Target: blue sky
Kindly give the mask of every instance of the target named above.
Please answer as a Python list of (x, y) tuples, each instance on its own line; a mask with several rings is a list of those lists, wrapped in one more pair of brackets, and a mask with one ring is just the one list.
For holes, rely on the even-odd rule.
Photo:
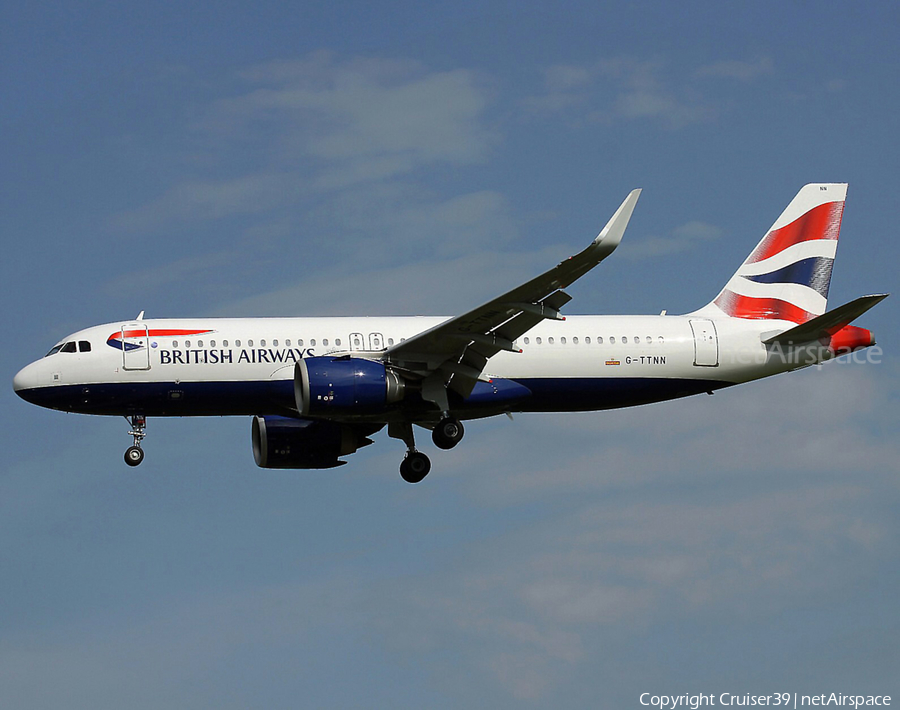
[[(406, 3), (33, 3), (0, 3), (0, 161), (5, 341), (1, 359), (8, 378), (66, 334), (88, 325), (135, 316), (453, 314), (503, 291), (585, 246), (632, 188), (645, 189), (620, 251), (574, 288), (568, 313), (686, 313), (711, 299), (804, 182), (850, 182), (830, 302), (897, 289), (895, 229), (900, 11), (891, 3)], [(0, 690), (9, 707), (637, 707), (640, 692), (858, 693), (898, 695), (898, 412), (896, 311), (893, 297), (865, 316), (883, 351), (880, 363), (836, 363), (700, 398), (619, 412), (524, 416), (470, 424), (465, 442), (452, 452), (433, 452), (434, 473), (420, 486), (404, 485), (396, 472), (403, 446), (383, 435), (336, 472), (269, 472), (254, 467), (245, 419), (150, 420), (144, 465), (127, 471), (120, 455), (129, 442), (125, 420), (65, 415), (29, 407), (5, 389), (0, 484)]]

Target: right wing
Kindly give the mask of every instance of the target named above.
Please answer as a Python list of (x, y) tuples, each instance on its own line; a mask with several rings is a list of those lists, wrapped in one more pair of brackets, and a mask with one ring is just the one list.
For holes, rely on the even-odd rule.
[(631, 192), (593, 242), (584, 250), (518, 287), (468, 312), (453, 318), (387, 349), (382, 355), (383, 360), (430, 381), (433, 397), (426, 397), (444, 407), (440, 389), (448, 387), (464, 397), (469, 395), (482, 374), (488, 359), (502, 350), (514, 351), (513, 342), (544, 319), (564, 320), (558, 310), (572, 299), (562, 289), (587, 273), (613, 252), (621, 240), (641, 191), (637, 189)]

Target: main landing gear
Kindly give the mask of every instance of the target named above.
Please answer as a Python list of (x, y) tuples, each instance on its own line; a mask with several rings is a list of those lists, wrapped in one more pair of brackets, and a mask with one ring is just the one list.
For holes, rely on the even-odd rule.
[(440, 449), (449, 450), (456, 446), (462, 439), (464, 435), (464, 428), (462, 424), (458, 419), (451, 417), (445, 417), (436, 425), (432, 432), (432, 438), (435, 445)]
[(124, 457), (125, 462), (130, 466), (134, 467), (139, 465), (144, 460), (144, 453), (141, 447), (141, 441), (146, 435), (146, 417), (142, 415), (135, 415), (130, 418), (132, 429), (128, 434), (133, 436), (134, 441), (133, 445), (126, 450)]
[[(400, 475), (407, 483), (420, 483), (431, 470), (431, 463), (427, 455), (416, 450), (412, 422), (397, 422), (389, 424), (388, 430), (389, 436), (403, 440), (407, 447), (407, 452), (400, 466)], [(462, 423), (456, 418), (445, 416), (435, 427), (432, 434), (433, 441), (437, 447), (445, 450), (450, 449), (457, 445), (464, 435), (464, 429)]]
[(429, 458), (423, 453), (414, 449), (410, 449), (407, 453), (400, 466), (400, 473), (402, 478), (409, 483), (420, 483), (430, 471), (431, 465)]

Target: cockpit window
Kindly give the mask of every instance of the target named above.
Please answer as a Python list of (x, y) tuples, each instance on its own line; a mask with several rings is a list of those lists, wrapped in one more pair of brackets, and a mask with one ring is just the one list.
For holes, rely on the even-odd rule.
[(60, 351), (60, 350), (63, 346), (63, 344), (61, 343), (56, 345), (47, 353), (45, 357), (48, 357), (55, 354)]
[(76, 352), (76, 343), (73, 341), (64, 344), (60, 350), (60, 352), (68, 353), (72, 353)]
[(89, 341), (79, 341), (78, 346), (79, 352), (84, 353), (91, 351), (91, 345)]

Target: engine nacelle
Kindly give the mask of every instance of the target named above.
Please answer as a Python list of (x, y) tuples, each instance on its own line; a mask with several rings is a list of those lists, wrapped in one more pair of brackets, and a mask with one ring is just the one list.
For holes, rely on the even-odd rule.
[(254, 458), (257, 465), (263, 468), (292, 469), (313, 469), (330, 468), (346, 464), (337, 457), (354, 453), (358, 448), (372, 442), (353, 427), (333, 422), (275, 416), (255, 416), (252, 421), (252, 443)]
[(400, 401), (404, 396), (405, 384), (400, 377), (381, 362), (359, 358), (319, 356), (299, 360), (295, 367), (294, 385), (296, 406), (301, 415), (351, 414), (368, 414), (381, 412), (390, 404)]

